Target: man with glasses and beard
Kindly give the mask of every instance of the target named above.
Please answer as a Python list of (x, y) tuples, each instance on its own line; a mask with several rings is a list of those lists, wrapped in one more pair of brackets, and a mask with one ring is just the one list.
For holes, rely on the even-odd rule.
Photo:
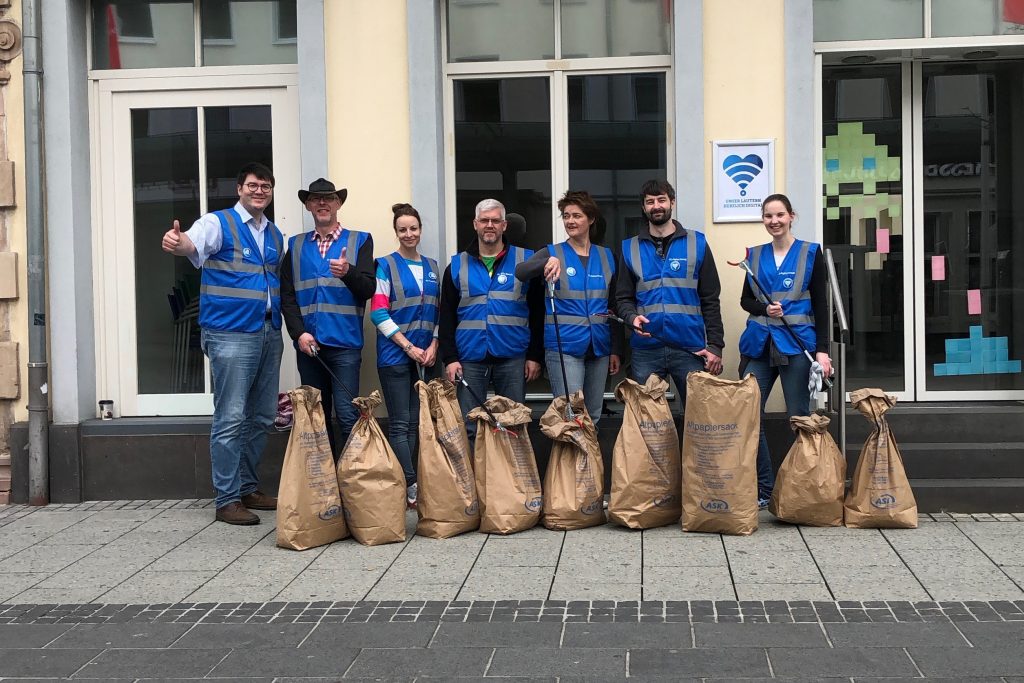
[[(687, 229), (671, 218), (676, 196), (673, 186), (664, 180), (651, 180), (644, 184), (640, 194), (642, 211), (647, 220), (637, 236), (624, 240), (618, 260), (615, 299), (618, 314), (634, 332), (631, 336), (632, 357), (630, 377), (642, 385), (653, 372), (666, 380), (669, 375), (673, 379), (685, 410), (687, 372), (705, 370), (716, 375), (721, 374), (724, 333), (720, 310), (720, 282), (710, 247), (703, 233)], [(671, 340), (673, 346), (667, 346), (658, 339)], [(703, 363), (692, 354), (704, 358)]]
[[(320, 389), (323, 410), (328, 422), (328, 439), (336, 461), (358, 419), (358, 412), (351, 399), (359, 393), (365, 303), (374, 293), (376, 286), (372, 236), (365, 232), (339, 224), (338, 213), (349, 193), (346, 188), (337, 189), (331, 181), (319, 178), (310, 184), (308, 190), (298, 190), (298, 199), (313, 216), (314, 230), (289, 238), (287, 255), (281, 269), (282, 309), (287, 329), (298, 351), (296, 357), (301, 383)], [(336, 441), (330, 420), (333, 413), (341, 427), (340, 439)]]
[(237, 177), (238, 202), (231, 208), (203, 215), (183, 234), (177, 219), (162, 238), (163, 251), (188, 258), (195, 267), (202, 269), (199, 309), (202, 349), (210, 361), (213, 385), (214, 409), (210, 441), (213, 486), (216, 492), (216, 520), (235, 525), (259, 524), (260, 518), (250, 510), (276, 510), (277, 499), (259, 492), (257, 468), (275, 417), (282, 347), (279, 267), (284, 249), (283, 233), (263, 214), (272, 200), (275, 181), (270, 168), (254, 162), (242, 168)]

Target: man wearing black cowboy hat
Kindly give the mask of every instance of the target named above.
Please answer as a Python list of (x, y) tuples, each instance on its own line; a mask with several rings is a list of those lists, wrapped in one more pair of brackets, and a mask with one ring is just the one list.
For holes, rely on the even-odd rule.
[[(375, 286), (372, 236), (367, 233), (340, 226), (337, 215), (347, 196), (347, 189), (336, 189), (334, 183), (319, 177), (305, 190), (298, 190), (298, 197), (314, 218), (314, 230), (288, 239), (288, 252), (281, 265), (281, 307), (287, 329), (298, 350), (297, 365), (302, 383), (320, 388), (325, 416), (329, 418), (333, 412), (341, 426), (343, 446), (359, 415), (351, 401), (359, 391), (359, 378), (363, 336), (363, 318), (365, 303), (374, 293)], [(328, 429), (332, 452), (337, 459), (339, 450), (335, 443), (333, 429)], [(333, 380), (330, 373), (334, 374), (344, 386)], [(320, 361), (330, 368), (329, 374)]]

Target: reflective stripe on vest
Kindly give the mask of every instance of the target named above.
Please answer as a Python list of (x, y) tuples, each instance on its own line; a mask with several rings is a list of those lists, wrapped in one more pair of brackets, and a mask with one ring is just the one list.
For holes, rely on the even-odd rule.
[[(770, 291), (771, 301), (778, 301), (782, 304), (784, 316), (789, 325), (802, 341), (802, 346), (795, 343), (781, 319), (764, 316), (749, 315), (746, 327), (740, 338), (740, 353), (754, 358), (763, 356), (769, 333), (778, 351), (785, 355), (802, 354), (804, 350), (814, 351), (816, 344), (815, 323), (809, 290), (810, 279), (816, 245), (800, 240), (796, 240), (779, 266), (775, 265), (773, 249), (770, 243), (751, 248), (749, 261), (752, 274), (763, 290)], [(756, 296), (760, 297), (756, 287), (750, 284)], [(791, 280), (790, 285), (785, 287), (786, 280)]]
[[(432, 341), (438, 317), (439, 272), (436, 261), (423, 256), (423, 290), (417, 287), (414, 275), (405, 260), (397, 251), (377, 260), (378, 265), (386, 271), (391, 285), (389, 315), (402, 333), (414, 346), (425, 349)], [(377, 367), (387, 367), (410, 362), (404, 350), (390, 339), (378, 333), (377, 338)]]
[(319, 344), (343, 348), (363, 348), (363, 327), (364, 301), (358, 301), (341, 279), (330, 275), (329, 260), (339, 258), (343, 245), (348, 254), (356, 255), (368, 237), (366, 233), (343, 228), (339, 239), (330, 245), (326, 256), (321, 256), (318, 245), (311, 232), (290, 238), (289, 245), (296, 298), (306, 331), (313, 335)]
[(281, 324), (278, 270), (284, 244), (283, 235), (271, 221), (264, 229), (264, 245), (262, 255), (254, 237), (234, 208), (213, 212), (220, 224), (222, 239), (221, 249), (204, 262), (201, 275), (199, 323), (202, 328), (221, 331), (254, 332), (261, 330), (266, 320), (268, 296), (270, 301), (271, 321), (274, 329), (280, 329)]
[[(704, 326), (698, 291), (698, 277), (706, 248), (706, 241), (703, 233), (690, 229), (685, 237), (670, 240), (665, 258), (658, 257), (653, 241), (638, 236), (625, 240), (622, 247), (624, 259), (636, 279), (636, 311), (651, 321), (644, 327), (657, 336), (671, 340), (683, 348), (694, 351), (703, 349), (706, 343)], [(664, 344), (653, 337), (643, 337), (633, 334), (630, 340), (633, 348), (659, 348)]]
[(610, 327), (606, 317), (596, 317), (608, 311), (608, 292), (614, 272), (609, 250), (604, 246), (591, 245), (586, 266), (566, 241), (559, 244), (547, 246), (550, 253), (560, 260), (561, 270), (555, 298), (555, 304), (558, 317), (558, 335), (555, 329), (550, 300), (545, 304), (545, 349), (557, 350), (559, 335), (563, 352), (576, 357), (584, 357), (592, 344), (594, 354), (599, 357), (607, 356), (611, 351)]
[(510, 358), (524, 355), (530, 342), (529, 314), (526, 298), (528, 284), (519, 282), (514, 276), (515, 266), (532, 255), (532, 251), (510, 246), (491, 276), (481, 260), (465, 252), (455, 255), (450, 263), (453, 282), (461, 294), (457, 310), (456, 343), (460, 361), (482, 361), (488, 354), (498, 358)]

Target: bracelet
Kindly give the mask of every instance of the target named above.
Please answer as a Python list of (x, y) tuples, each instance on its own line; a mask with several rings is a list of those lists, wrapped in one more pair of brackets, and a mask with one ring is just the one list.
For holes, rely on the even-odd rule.
[(407, 343), (403, 348), (404, 352), (407, 353), (414, 347), (411, 343)]

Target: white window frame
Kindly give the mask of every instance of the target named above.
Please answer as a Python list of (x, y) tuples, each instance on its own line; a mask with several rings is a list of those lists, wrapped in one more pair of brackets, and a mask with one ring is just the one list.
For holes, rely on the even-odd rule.
[[(212, 393), (176, 394), (139, 394), (137, 380), (137, 344), (135, 306), (134, 237), (130, 127), (127, 117), (132, 105), (151, 107), (191, 107), (271, 104), (273, 120), (276, 187), (275, 221), (287, 235), (301, 232), (301, 206), (288, 199), (297, 193), (300, 174), (298, 128), (298, 74), (296, 65), (264, 65), (253, 67), (211, 67), (139, 70), (126, 73), (108, 72), (96, 73), (90, 83), (90, 134), (92, 154), (92, 224), (99, 227), (91, 235), (94, 258), (93, 289), (95, 293), (96, 383), (97, 395), (114, 400), (119, 416), (206, 415), (213, 413)], [(281, 387), (297, 386), (298, 380), (292, 349), (287, 344), (281, 372)], [(198, 216), (182, 217), (183, 228)], [(205, 176), (205, 166), (200, 163), (200, 179)], [(294, 142), (281, 141), (281, 137), (294, 137)]]
[[(448, 63), (447, 2), (441, 1), (441, 57), (444, 76), (443, 106), (445, 150), (444, 155), (444, 187), (445, 216), (456, 217), (454, 109), (454, 81), (459, 80), (528, 77), (549, 77), (549, 94), (551, 135), (552, 217), (552, 241), (557, 243), (567, 238), (558, 216), (556, 201), (569, 187), (569, 160), (567, 77), (577, 75), (611, 75), (660, 72), (666, 74), (666, 173), (670, 182), (675, 180), (675, 156), (673, 123), (675, 119), (674, 83), (671, 74), (673, 59), (671, 55), (511, 61)], [(444, 249), (450, 255), (457, 253), (458, 228), (446, 230)], [(555, 3), (555, 55), (561, 55), (560, 3)]]

